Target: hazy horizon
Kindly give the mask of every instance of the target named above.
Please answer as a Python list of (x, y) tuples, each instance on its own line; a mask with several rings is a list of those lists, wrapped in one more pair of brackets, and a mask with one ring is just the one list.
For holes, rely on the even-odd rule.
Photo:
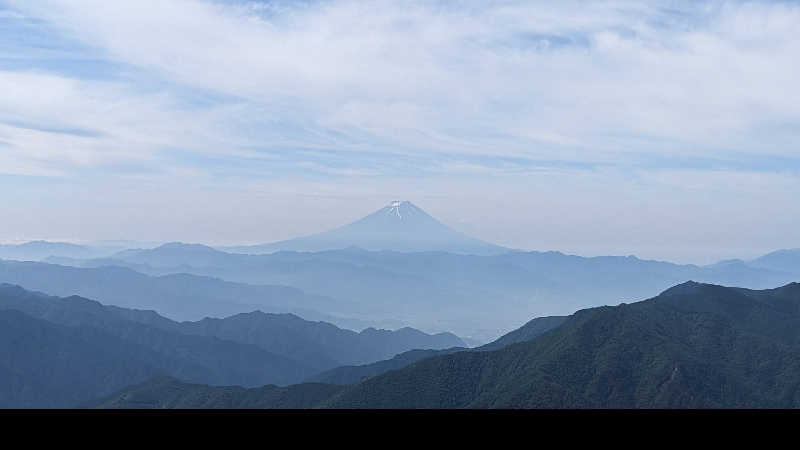
[[(594, 252), (586, 251), (593, 246), (586, 246), (570, 248), (568, 244), (558, 248), (522, 248), (486, 239), (482, 236), (471, 234), (462, 227), (444, 222), (444, 224), (478, 239), (483, 239), (490, 243), (504, 246), (514, 250), (547, 252), (554, 251), (586, 257), (603, 256), (627, 256), (632, 255), (643, 259), (664, 261), (682, 264), (706, 265), (729, 259), (741, 259), (746, 260), (755, 258), (777, 250), (795, 248), (790, 246), (767, 248), (760, 250), (749, 250), (745, 249), (737, 253), (737, 249), (730, 249), (702, 253), (699, 257), (702, 260), (687, 258), (687, 259), (663, 257), (669, 250), (638, 253), (634, 251), (618, 251), (619, 249), (601, 247)], [(134, 239), (123, 237), (96, 239), (78, 239), (67, 237), (44, 237), (9, 239), (0, 240), (0, 244), (19, 244), (34, 241), (63, 242), (97, 246), (104, 245), (136, 248), (135, 244), (151, 247), (173, 242), (180, 242), (190, 244), (200, 244), (215, 247), (230, 247), (240, 245), (247, 245), (266, 244), (327, 231), (337, 227), (347, 225), (362, 217), (354, 217), (337, 224), (299, 234), (290, 234), (278, 239), (218, 241), (212, 240), (200, 241), (192, 241), (179, 237), (187, 234), (177, 234), (175, 239)], [(363, 214), (365, 216), (388, 204), (388, 202)], [(713, 257), (717, 254), (723, 256)]]

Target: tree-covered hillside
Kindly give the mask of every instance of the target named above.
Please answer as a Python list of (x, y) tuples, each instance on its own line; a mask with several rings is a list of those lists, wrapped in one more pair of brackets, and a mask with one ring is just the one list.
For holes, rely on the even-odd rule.
[(404, 368), (392, 370), (338, 390), (331, 387), (332, 396), (311, 405), (324, 408), (779, 408), (800, 407), (800, 284), (794, 283), (779, 288), (759, 291), (688, 282), (671, 288), (654, 298), (636, 303), (582, 310), (570, 316), (563, 324), (531, 340), (509, 345), (495, 351), (464, 351), (422, 359)]

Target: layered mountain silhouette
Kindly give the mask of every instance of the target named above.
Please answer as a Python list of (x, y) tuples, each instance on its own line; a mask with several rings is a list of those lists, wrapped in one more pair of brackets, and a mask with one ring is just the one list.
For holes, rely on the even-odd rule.
[(747, 262), (746, 265), (753, 267), (777, 271), (782, 271), (795, 274), (800, 273), (800, 249), (785, 249), (776, 251)]
[(425, 360), (404, 369), (369, 379), (334, 397), (326, 404), (337, 407), (499, 407), (522, 408), (549, 407), (565, 408), (594, 407), (636, 408), (683, 407), (800, 407), (800, 284), (794, 283), (778, 289), (755, 291), (690, 282), (675, 287), (648, 301), (579, 311), (558, 328), (531, 341), (515, 344), (493, 352), (464, 352)]
[[(649, 298), (676, 284), (692, 279), (703, 282), (761, 289), (789, 283), (798, 279), (799, 273), (737, 264), (706, 267), (640, 259), (632, 256), (583, 257), (555, 252), (513, 252), (496, 255), (468, 255), (443, 252), (419, 252), (371, 251), (355, 248), (317, 252), (279, 252), (261, 255), (232, 254), (195, 244), (172, 243), (155, 249), (123, 252), (110, 259), (61, 262), (93, 267), (113, 265), (126, 267), (155, 276), (181, 273), (218, 278), (237, 283), (291, 286), (307, 294), (327, 298), (327, 303), (300, 297), (293, 304), (297, 307), (368, 321), (391, 319), (413, 327), (434, 331), (446, 330), (487, 342), (520, 325), (520, 317), (569, 314), (578, 309), (640, 298)], [(29, 285), (47, 292), (42, 286)]]
[(39, 261), (51, 257), (86, 258), (95, 258), (109, 256), (119, 251), (119, 248), (109, 247), (99, 247), (60, 242), (36, 241), (31, 241), (19, 244), (0, 244), (0, 258), (19, 260)]
[(531, 340), (543, 334), (556, 328), (566, 321), (567, 316), (551, 316), (533, 319), (518, 329), (512, 331), (492, 342), (472, 349), (457, 347), (439, 350), (428, 349), (422, 350), (411, 350), (397, 355), (391, 359), (363, 365), (338, 367), (313, 376), (306, 381), (334, 384), (353, 384), (389, 371), (403, 368), (421, 360), (436, 356), (449, 354), (464, 351), (486, 351), (497, 350), (512, 344)]
[[(106, 305), (77, 296), (61, 298), (28, 291), (18, 286), (2, 284), (0, 288), (0, 312), (6, 322), (16, 324), (0, 329), (0, 373), (10, 382), (0, 385), (0, 407), (73, 407), (79, 402), (106, 395), (127, 385), (142, 382), (155, 375), (167, 375), (191, 382), (218, 385), (260, 386), (265, 384), (286, 385), (299, 382), (318, 372), (342, 365), (377, 361), (414, 348), (447, 348), (464, 343), (449, 332), (431, 336), (410, 328), (394, 331), (367, 329), (360, 333), (340, 329), (328, 323), (306, 321), (290, 314), (268, 314), (256, 312), (220, 319), (207, 319), (197, 322), (174, 322), (151, 311), (135, 310)], [(84, 380), (74, 379), (84, 375), (89, 368), (94, 372)], [(72, 392), (71, 383), (79, 387)]]
[[(330, 387), (331, 397), (312, 403), (312, 407), (347, 408), (764, 408), (795, 408), (800, 406), (800, 282), (774, 289), (754, 290), (688, 282), (669, 289), (649, 300), (609, 307), (590, 308), (576, 312), (559, 325), (534, 338), (490, 351), (463, 351), (421, 359), (399, 370), (392, 370), (343, 388)], [(95, 407), (129, 407), (139, 398), (149, 398), (153, 405), (164, 406), (153, 394), (168, 385), (191, 392), (208, 387), (188, 387), (178, 380), (162, 380), (156, 390), (145, 385), (117, 393)], [(189, 407), (194, 404), (171, 397), (169, 403)], [(296, 392), (301, 392), (307, 385), (299, 385)], [(205, 390), (203, 398), (215, 395)]]
[[(0, 261), (0, 282), (15, 284), (56, 296), (67, 296), (75, 294), (90, 298), (98, 298), (115, 305), (140, 309), (151, 309), (172, 319), (181, 320), (197, 320), (207, 317), (222, 317), (255, 310), (271, 312), (290, 312), (310, 320), (327, 321), (341, 327), (360, 330), (367, 327), (379, 325), (397, 327), (403, 324), (361, 320), (334, 315), (336, 311), (357, 309), (358, 305), (350, 305), (347, 301), (318, 295), (307, 294), (296, 288), (276, 285), (253, 285), (229, 282), (216, 278), (179, 273), (172, 273), (161, 276), (149, 276), (125, 267), (101, 264), (97, 267), (82, 268), (35, 262)], [(318, 310), (330, 311), (334, 314), (322, 313)]]
[[(11, 326), (3, 326), (0, 332), (0, 371), (10, 374), (12, 383), (0, 385), (0, 407), (74, 407), (80, 402), (111, 393), (127, 385), (141, 382), (154, 375), (171, 375), (187, 381), (216, 385), (234, 384), (246, 386), (269, 384), (287, 385), (299, 381), (319, 371), (292, 358), (271, 353), (255, 345), (222, 340), (212, 336), (188, 335), (127, 319), (129, 315), (153, 315), (154, 313), (126, 311), (80, 297), (57, 298), (30, 292), (16, 286), (0, 285), (0, 311)], [(155, 316), (152, 323), (169, 320)]]
[(409, 201), (393, 201), (388, 205), (365, 217), (347, 225), (325, 232), (274, 243), (251, 246), (228, 247), (223, 250), (238, 253), (259, 254), (286, 251), (314, 252), (354, 247), (370, 250), (388, 250), (404, 252), (443, 251), (452, 253), (484, 255), (505, 253), (512, 250), (470, 237), (446, 226)]
[[(342, 385), (353, 384), (389, 371), (401, 369), (426, 358), (471, 350), (463, 347), (453, 347), (440, 350), (420, 349), (403, 352), (390, 359), (357, 366), (341, 366), (310, 377), (305, 383), (286, 387), (270, 386), (248, 389), (236, 386), (220, 387), (186, 383), (172, 377), (159, 376), (140, 384), (126, 389), (122, 395), (118, 394), (86, 403), (84, 407), (119, 408), (267, 408), (272, 409), (295, 408), (314, 408), (344, 389)], [(487, 351), (501, 348), (511, 344), (533, 339), (559, 326), (567, 317), (544, 317), (533, 319), (522, 327), (507, 334), (496, 341), (470, 351)]]
[[(167, 329), (190, 335), (212, 336), (234, 342), (252, 344), (276, 354), (290, 357), (318, 370), (323, 370), (347, 364), (360, 364), (382, 360), (411, 349), (439, 349), (465, 345), (463, 341), (451, 333), (440, 333), (432, 335), (407, 327), (392, 331), (368, 328), (358, 332), (341, 329), (329, 323), (308, 321), (291, 314), (270, 314), (257, 311), (219, 319), (207, 318), (197, 322), (166, 323), (162, 321), (158, 326)], [(130, 319), (140, 321), (145, 319), (129, 316)]]

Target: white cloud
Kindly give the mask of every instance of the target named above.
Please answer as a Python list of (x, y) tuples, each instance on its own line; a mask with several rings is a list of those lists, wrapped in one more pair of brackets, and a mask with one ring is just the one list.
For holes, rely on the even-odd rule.
[[(784, 3), (707, 3), (705, 8), (684, 4), (682, 16), (665, 10), (674, 2), (561, 2), (557, 3), (463, 2), (449, 8), (444, 2), (357, 2), (281, 3), (271, 8), (238, 7), (193, 0), (155, 1), (50, 0), (16, 3), (21, 12), (45, 19), (73, 37), (105, 50), (110, 58), (150, 70), (178, 83), (241, 97), (258, 106), (263, 121), (278, 120), (283, 114), (311, 129), (343, 131), (387, 147), (394, 145), (411, 150), (465, 151), (488, 154), (560, 154), (562, 144), (578, 145), (585, 150), (577, 158), (589, 159), (615, 152), (619, 142), (603, 139), (607, 134), (675, 139), (682, 147), (671, 152), (710, 151), (715, 148), (762, 152), (763, 135), (757, 133), (765, 123), (795, 121), (800, 111), (800, 92), (794, 86), (800, 75), (800, 45), (793, 32), (800, 24), (800, 7)], [(547, 36), (583, 38), (588, 46), (539, 46)], [(662, 151), (639, 141), (639, 152)], [(787, 154), (795, 149), (770, 147), (768, 152)]]
[[(681, 241), (733, 247), (747, 235), (749, 252), (778, 244), (778, 238), (759, 236), (751, 218), (774, 214), (770, 224), (787, 239), (800, 239), (789, 223), (800, 211), (764, 206), (772, 200), (789, 203), (799, 188), (796, 175), (747, 168), (747, 161), (770, 156), (796, 157), (800, 136), (800, 39), (800, 5), (786, 2), (737, 2), (609, 1), (605, 2), (353, 1), (241, 3), (188, 0), (36, 0), (14, 0), (6, 18), (36, 18), (68, 42), (76, 41), (99, 56), (124, 67), (120, 76), (94, 80), (72, 71), (0, 71), (0, 174), (61, 175), (81, 210), (112, 208), (115, 202), (138, 205), (136, 211), (98, 219), (97, 229), (142, 231), (141, 239), (163, 239), (159, 233), (196, 233), (184, 239), (268, 241), (334, 226), (368, 211), (382, 196), (423, 199), (449, 223), (462, 223), (477, 235), (510, 245), (617, 253), (648, 247), (652, 255), (708, 253), (708, 249), (679, 249)], [(156, 173), (127, 172), (132, 181), (102, 181), (105, 199), (91, 196), (99, 189), (82, 175), (102, 176), (104, 168), (126, 166)], [(736, 172), (679, 168), (682, 160), (742, 157)], [(500, 156), (584, 163), (593, 170), (577, 170), (491, 160)], [(44, 189), (27, 190), (30, 202), (44, 197), (68, 210), (76, 203)], [(424, 168), (431, 177), (405, 177), (389, 169), (405, 156), (409, 170)], [(85, 219), (65, 213), (60, 225), (79, 235)], [(35, 220), (18, 207), (19, 223), (4, 226), (30, 230)], [(291, 207), (298, 212), (292, 224), (274, 213)], [(155, 209), (166, 211), (152, 227), (146, 223)], [(292, 166), (301, 174), (264, 168)], [(299, 148), (317, 150), (314, 156), (292, 152)], [(329, 173), (323, 183), (307, 173)], [(505, 220), (492, 211), (514, 211)], [(646, 171), (637, 164), (653, 160)], [(192, 231), (189, 222), (206, 224)]]

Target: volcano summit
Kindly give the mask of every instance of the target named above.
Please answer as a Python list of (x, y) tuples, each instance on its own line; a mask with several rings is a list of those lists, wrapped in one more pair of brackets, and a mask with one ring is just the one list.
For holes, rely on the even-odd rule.
[(227, 248), (224, 250), (238, 253), (259, 254), (280, 251), (319, 251), (340, 249), (354, 246), (368, 250), (388, 250), (405, 252), (440, 251), (463, 254), (487, 255), (505, 253), (510, 249), (482, 241), (449, 228), (409, 201), (392, 201), (388, 205), (365, 217), (352, 223), (329, 231), (268, 244)]

